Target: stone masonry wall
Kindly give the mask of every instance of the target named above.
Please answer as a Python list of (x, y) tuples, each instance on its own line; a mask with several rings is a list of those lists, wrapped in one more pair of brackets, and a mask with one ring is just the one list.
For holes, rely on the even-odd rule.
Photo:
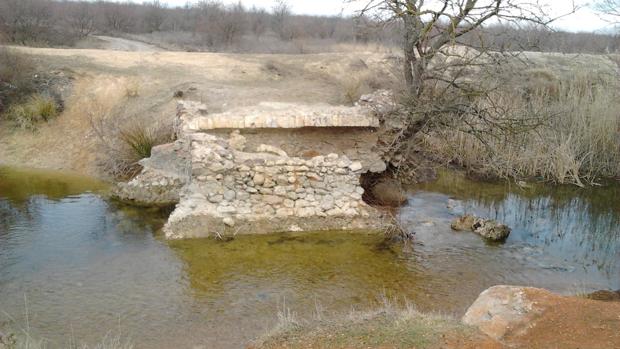
[[(179, 139), (175, 143), (154, 148), (152, 158), (143, 161), (144, 171), (129, 183), (119, 185), (118, 196), (125, 199), (154, 202), (178, 199), (178, 203), (164, 228), (165, 236), (171, 239), (293, 231), (373, 229), (383, 226), (381, 214), (362, 200), (364, 190), (360, 185), (360, 175), (372, 168), (386, 168), (377, 164), (377, 156), (366, 156), (369, 160), (358, 159), (350, 160), (343, 152), (307, 157), (290, 156), (280, 148), (271, 144), (253, 144), (237, 131), (224, 130), (192, 129), (193, 115), (204, 120), (205, 114), (201, 105), (193, 103), (180, 103), (177, 130)], [(360, 118), (348, 129), (363, 134), (371, 132), (368, 122)], [(312, 147), (315, 141), (296, 136), (297, 148)], [(215, 115), (211, 118), (224, 129), (229, 126)], [(303, 122), (312, 128), (313, 115), (307, 115)], [(318, 115), (318, 120), (322, 123), (329, 119), (324, 115)], [(270, 113), (270, 120), (279, 120)], [(262, 122), (254, 116), (253, 123)], [(367, 154), (367, 149), (358, 154)]]
[(168, 238), (199, 237), (215, 234), (238, 233), (265, 233), (277, 231), (354, 229), (376, 227), (367, 221), (376, 211), (362, 201), (363, 188), (358, 184), (363, 164), (350, 161), (347, 157), (334, 154), (306, 159), (278, 155), (278, 150), (274, 149), (261, 153), (248, 153), (236, 150), (225, 139), (207, 134), (193, 134), (191, 140), (192, 167), (191, 184), (183, 190), (180, 203), (164, 229)]

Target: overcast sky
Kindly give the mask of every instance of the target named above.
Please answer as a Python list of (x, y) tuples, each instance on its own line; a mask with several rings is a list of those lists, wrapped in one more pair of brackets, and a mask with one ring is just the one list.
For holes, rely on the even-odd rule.
[[(345, 14), (350, 14), (354, 12), (357, 6), (352, 5), (345, 5), (343, 0), (289, 0), (288, 2), (291, 6), (294, 13), (299, 14), (328, 15), (336, 15), (342, 12)], [(608, 29), (609, 25), (603, 21), (591, 10), (587, 8), (582, 8), (576, 13), (561, 19), (554, 23), (554, 27), (572, 31), (596, 31)], [(572, 7), (572, 0), (540, 0), (541, 3), (546, 3), (552, 15), (558, 15), (567, 13)], [(274, 0), (240, 0), (245, 6), (254, 6), (270, 9), (274, 5)], [(161, 0), (172, 6), (180, 6), (185, 4), (188, 0)], [(574, 0), (577, 5), (585, 5), (592, 1), (584, 0)], [(222, 0), (226, 3), (235, 3), (239, 0)], [(134, 0), (134, 2), (142, 2), (139, 0)], [(198, 0), (190, 0), (190, 2), (195, 2)]]

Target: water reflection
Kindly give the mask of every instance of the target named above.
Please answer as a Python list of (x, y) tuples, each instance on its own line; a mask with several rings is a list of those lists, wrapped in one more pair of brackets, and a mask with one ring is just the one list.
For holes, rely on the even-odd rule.
[[(505, 266), (504, 274), (514, 276), (498, 278), (512, 283), (523, 282), (527, 284), (551, 288), (563, 292), (593, 290), (603, 288), (620, 288), (620, 200), (613, 200), (620, 192), (620, 186), (613, 183), (605, 187), (584, 189), (573, 187), (555, 187), (536, 185), (523, 189), (505, 184), (480, 183), (470, 181), (459, 175), (443, 174), (436, 183), (422, 185), (412, 188), (414, 192), (410, 206), (403, 211), (402, 219), (408, 222), (413, 229), (422, 231), (420, 239), (456, 239), (455, 245), (463, 247), (462, 234), (450, 231), (446, 226), (455, 215), (471, 213), (500, 220), (513, 228), (513, 232), (506, 243), (497, 249), (488, 248), (488, 252), (496, 258), (492, 263)], [(434, 237), (427, 237), (422, 229), (415, 225), (421, 218), (438, 220), (437, 227), (433, 228)], [(468, 265), (472, 269), (480, 268), (484, 265)], [(506, 253), (514, 254), (511, 258), (503, 259)]]
[[(443, 176), (436, 184), (413, 187), (409, 205), (402, 210), (401, 218), (417, 235), (412, 248), (384, 244), (382, 235), (360, 232), (351, 233), (333, 232), (236, 237), (226, 242), (212, 240), (164, 241), (158, 232), (170, 211), (165, 209), (134, 208), (106, 200), (97, 194), (105, 185), (56, 174), (6, 170), (0, 171), (0, 310), (13, 316), (12, 325), (25, 326), (25, 300), (34, 333), (50, 340), (52, 348), (65, 347), (71, 337), (93, 344), (110, 331), (118, 328), (140, 348), (190, 348), (201, 345), (211, 348), (243, 347), (247, 342), (271, 328), (283, 303), (302, 316), (309, 316), (318, 304), (327, 315), (373, 304), (380, 294), (411, 300), (423, 310), (461, 313), (483, 289), (500, 283), (539, 286), (566, 292), (620, 287), (619, 221), (618, 202), (611, 201), (619, 187), (580, 192), (572, 188), (563, 189), (533, 188), (524, 190), (501, 184), (476, 184), (457, 176)], [(489, 245), (473, 233), (453, 232), (448, 226), (455, 213), (472, 212), (506, 221), (515, 231), (504, 245)], [(8, 318), (0, 316), (0, 325)]]

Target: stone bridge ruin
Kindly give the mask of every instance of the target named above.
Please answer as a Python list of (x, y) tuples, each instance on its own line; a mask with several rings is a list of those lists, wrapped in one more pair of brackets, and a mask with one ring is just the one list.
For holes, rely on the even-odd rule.
[(379, 122), (370, 109), (361, 106), (341, 107), (322, 105), (304, 106), (280, 103), (263, 103), (253, 107), (240, 108), (217, 114), (208, 114), (205, 105), (196, 102), (180, 101), (178, 107), (175, 128), (178, 141), (153, 148), (151, 157), (141, 161), (143, 171), (130, 182), (119, 184), (115, 194), (122, 199), (152, 204), (175, 203), (176, 207), (164, 228), (166, 237), (172, 239), (205, 237), (217, 235), (248, 234), (293, 231), (376, 229), (384, 225), (381, 212), (362, 201), (364, 190), (360, 185), (360, 176), (364, 173), (381, 173), (387, 168), (376, 148)]

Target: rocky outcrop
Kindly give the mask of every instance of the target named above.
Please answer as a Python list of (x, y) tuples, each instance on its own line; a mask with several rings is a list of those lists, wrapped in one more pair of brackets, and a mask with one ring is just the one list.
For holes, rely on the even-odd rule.
[(164, 229), (166, 237), (171, 239), (201, 237), (216, 235), (278, 232), (283, 231), (373, 229), (383, 227), (382, 215), (363, 201), (364, 190), (360, 184), (361, 173), (386, 170), (386, 166), (372, 148), (377, 143), (373, 130), (379, 124), (368, 109), (360, 107), (351, 108), (322, 106), (316, 107), (268, 104), (208, 116), (205, 105), (193, 102), (180, 102), (175, 127), (178, 139), (175, 143), (153, 148), (152, 157), (141, 162), (144, 168), (141, 174), (128, 183), (119, 185), (117, 194), (120, 198), (143, 202), (178, 202)]
[(499, 223), (493, 220), (480, 218), (472, 215), (465, 215), (455, 219), (451, 224), (451, 229), (458, 231), (465, 231), (467, 230), (472, 231), (486, 239), (492, 241), (501, 242), (506, 240), (510, 234), (511, 230), (508, 226)]

